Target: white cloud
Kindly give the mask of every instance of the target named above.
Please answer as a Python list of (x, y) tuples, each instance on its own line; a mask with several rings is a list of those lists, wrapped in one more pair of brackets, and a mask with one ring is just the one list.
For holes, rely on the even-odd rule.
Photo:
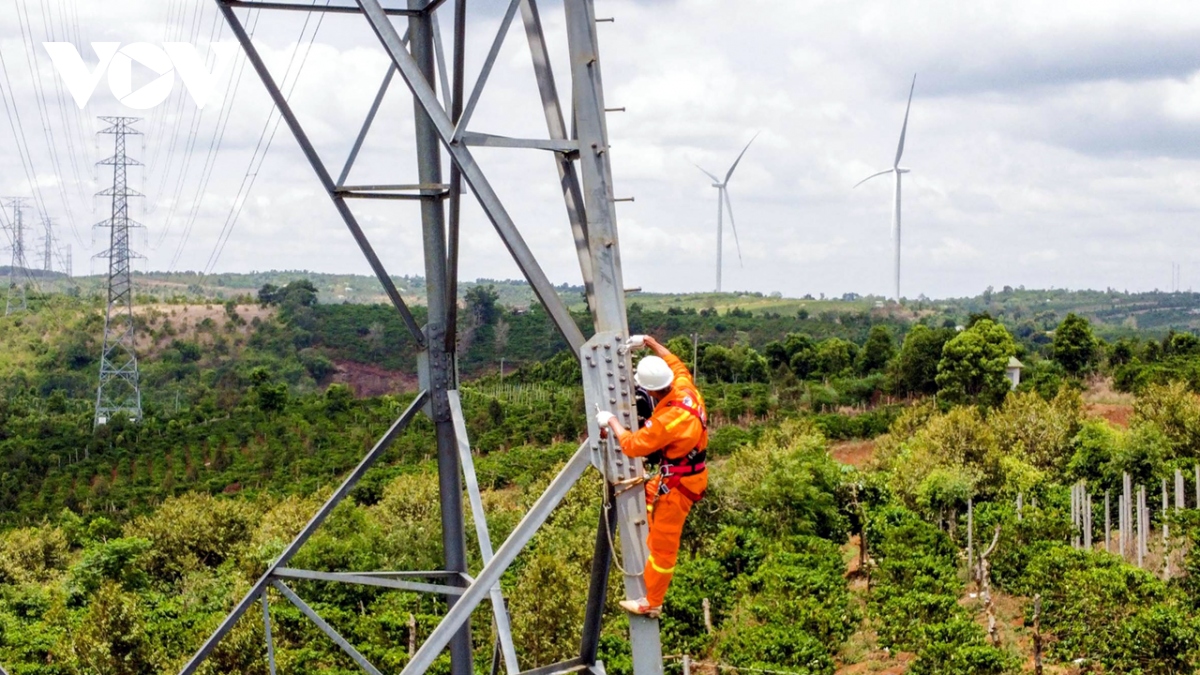
[[(1132, 5), (1118, 0), (987, 4), (935, 1), (744, 0), (735, 11), (719, 0), (603, 0), (602, 13), (618, 20), (598, 25), (607, 105), (627, 110), (609, 115), (615, 196), (637, 198), (618, 205), (626, 282), (653, 290), (708, 290), (714, 281), (716, 193), (692, 162), (722, 174), (747, 140), (761, 131), (731, 184), (744, 267), (726, 229), (725, 288), (788, 293), (890, 292), (890, 186), (852, 184), (889, 164), (895, 150), (909, 79), (919, 73), (904, 161), (905, 295), (962, 295), (993, 285), (1154, 288), (1170, 260), (1183, 264), (1186, 286), (1200, 234), (1193, 224), (1200, 206), (1200, 72), (1193, 56), (1200, 18), (1188, 1)], [(245, 67), (206, 189), (199, 184), (222, 110), (214, 104), (197, 116), (189, 101), (172, 103), (145, 116), (146, 146), (133, 142), (131, 152), (149, 165), (130, 174), (147, 198), (135, 213), (149, 227), (149, 269), (166, 268), (196, 212), (178, 269), (201, 269), (214, 251), (272, 106), (253, 71)], [(111, 137), (95, 137), (98, 114), (125, 114), (102, 85), (84, 116), (59, 92), (47, 58), (39, 54), (46, 106), (42, 109), (16, 13), (0, 13), (0, 44), (46, 206), (81, 259), (93, 252), (89, 224), (105, 217), (106, 204), (91, 196), (110, 180), (93, 162), (111, 154)], [(216, 269), (303, 268), (366, 272), (367, 266), (286, 127), (281, 127)], [(327, 17), (292, 98), (311, 138), (336, 176), (388, 63), (374, 38), (356, 17)], [(550, 156), (527, 151), (479, 148), (477, 155), (531, 248), (555, 282), (579, 280), (573, 245)], [(135, 42), (230, 40), (209, 0), (78, 4), (80, 40)], [(520, 26), (513, 27), (471, 126), (479, 131), (540, 137), (546, 130)], [(389, 94), (350, 182), (415, 183), (411, 100), (397, 87)], [(392, 273), (422, 274), (417, 205), (353, 203), (364, 228)], [(467, 200), (461, 268), (466, 277), (515, 277), (520, 275), (477, 205)], [(262, 14), (254, 34), (275, 74), (285, 71), (305, 19), (298, 13)], [(31, 192), (13, 135), (0, 118), (0, 195)], [(544, 0), (542, 9), (561, 95), (570, 107), (564, 32), (560, 3)], [(491, 5), (472, 12), (467, 86), (478, 71), (498, 18)], [(57, 165), (41, 130), (46, 119), (56, 135)], [(49, 28), (74, 35), (75, 26), (62, 24), (55, 4)], [(50, 39), (34, 12), (35, 40)]]

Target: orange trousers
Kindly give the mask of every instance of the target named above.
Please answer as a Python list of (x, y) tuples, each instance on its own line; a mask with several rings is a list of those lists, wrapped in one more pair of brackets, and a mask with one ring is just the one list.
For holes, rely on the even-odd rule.
[[(675, 569), (682, 532), (686, 518), (693, 505), (692, 501), (677, 490), (670, 490), (666, 495), (659, 495), (660, 477), (656, 477), (646, 483), (646, 494), (649, 522), (648, 548), (650, 553), (644, 570), (644, 578), (647, 590), (646, 599), (650, 607), (658, 607), (662, 605)], [(707, 471), (682, 478), (682, 484), (694, 494), (702, 495), (707, 487)]]

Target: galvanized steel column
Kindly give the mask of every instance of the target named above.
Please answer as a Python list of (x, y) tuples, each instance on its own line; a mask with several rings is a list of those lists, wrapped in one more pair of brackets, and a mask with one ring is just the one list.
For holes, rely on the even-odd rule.
[[(439, 195), (422, 199), (421, 208), (428, 314), (429, 319), (426, 328), (426, 356), (422, 361), (430, 392), (430, 405), (427, 410), (434, 421), (436, 434), (443, 547), (445, 570), (467, 574), (463, 494), (456, 438), (447, 391), (454, 386), (453, 352), (447, 348), (445, 337), (450, 306), (457, 299), (448, 297), (446, 223), (444, 203)], [(414, 100), (414, 114), (419, 183), (437, 186), (442, 183), (441, 144), (435, 125), (421, 103)], [(408, 17), (411, 53), (426, 81), (432, 85), (435, 80), (435, 52), (432, 18), (427, 13)], [(473, 675), (473, 659), (469, 621), (449, 641), (452, 675)], [(421, 0), (409, 0), (409, 9), (422, 9), (425, 3)], [(463, 577), (454, 577), (450, 583), (464, 586)], [(456, 599), (448, 596), (447, 602), (452, 607)]]

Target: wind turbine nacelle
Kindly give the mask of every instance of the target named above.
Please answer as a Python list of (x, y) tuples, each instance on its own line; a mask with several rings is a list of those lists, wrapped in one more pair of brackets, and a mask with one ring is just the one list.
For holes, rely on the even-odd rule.
[(898, 173), (902, 174), (911, 172), (911, 170), (906, 168), (901, 168), (899, 167), (895, 169)]
[(724, 185), (719, 183), (713, 183), (711, 186), (719, 189), (724, 187)]

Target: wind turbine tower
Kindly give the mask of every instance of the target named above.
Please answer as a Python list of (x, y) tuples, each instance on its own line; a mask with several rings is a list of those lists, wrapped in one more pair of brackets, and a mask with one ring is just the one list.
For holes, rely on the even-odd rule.
[(731, 203), (727, 187), (734, 172), (740, 161), (757, 136), (757, 134), (746, 145), (730, 168), (723, 180), (697, 165), (702, 172), (713, 180), (712, 187), (718, 189), (717, 249), (716, 266), (716, 292), (722, 292), (723, 242), (723, 215), (727, 209), (737, 249), (740, 265), (742, 260)]
[(915, 89), (916, 74), (914, 74), (896, 154), (892, 168), (872, 174), (853, 187), (857, 187), (875, 177), (894, 173), (894, 199), (892, 221), (892, 232), (894, 240), (894, 277), (895, 287), (894, 298), (898, 305), (901, 299), (900, 288), (901, 264), (901, 176), (911, 170), (901, 167), (900, 163), (904, 149), (907, 126), (913, 93)]

